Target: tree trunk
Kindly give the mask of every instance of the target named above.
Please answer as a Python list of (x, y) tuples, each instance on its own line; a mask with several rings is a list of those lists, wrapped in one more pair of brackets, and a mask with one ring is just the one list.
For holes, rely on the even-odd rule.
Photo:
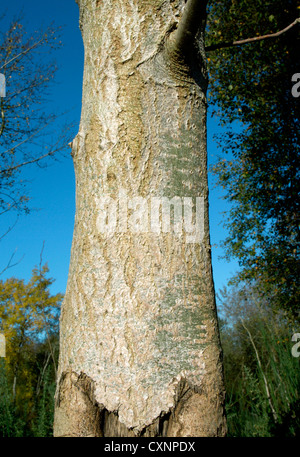
[(54, 430), (56, 436), (224, 436), (226, 427), (223, 408), (224, 394), (221, 353), (216, 313), (209, 238), (206, 133), (206, 96), (207, 80), (204, 51), (205, 2), (196, 0), (151, 0), (78, 0), (85, 53), (81, 123), (72, 147), (76, 178), (76, 215), (68, 283), (60, 320), (60, 352)]

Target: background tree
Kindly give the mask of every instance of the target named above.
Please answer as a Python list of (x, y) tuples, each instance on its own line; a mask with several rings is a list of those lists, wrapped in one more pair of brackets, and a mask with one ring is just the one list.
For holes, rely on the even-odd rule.
[(58, 351), (58, 321), (62, 294), (51, 295), (49, 288), (53, 283), (53, 279), (47, 277), (49, 270), (45, 264), (41, 269), (34, 268), (31, 279), (27, 284), (22, 280), (13, 277), (0, 282), (0, 332), (6, 336), (6, 356), (1, 362), (0, 373), (1, 381), (0, 420), (0, 435), (5, 436), (25, 436), (29, 435), (46, 436), (52, 433), (53, 411), (53, 399), (57, 367)]
[[(52, 51), (58, 49), (62, 44), (59, 38), (59, 28), (49, 27), (45, 30), (38, 31), (29, 35), (24, 26), (24, 16), (18, 16), (10, 25), (7, 30), (0, 33), (0, 72), (5, 76), (6, 86), (6, 96), (0, 98), (0, 215), (10, 210), (29, 212), (28, 202), (29, 198), (26, 189), (26, 182), (22, 178), (21, 171), (24, 167), (34, 163), (40, 166), (45, 166), (49, 157), (57, 157), (57, 153), (66, 147), (70, 138), (71, 124), (67, 124), (62, 127), (62, 113), (50, 112), (47, 108), (47, 97), (49, 89), (54, 80), (57, 68), (54, 61), (49, 57)], [(60, 128), (57, 124), (58, 119), (60, 120)], [(5, 16), (0, 19), (4, 22)]]
[[(292, 76), (299, 71), (299, 24), (294, 23), (299, 15), (299, 6), (296, 0), (276, 1), (240, 1), (222, 0), (209, 3), (207, 51), (209, 49), (210, 100), (219, 116), (221, 124), (228, 127), (219, 140), (222, 144), (223, 155), (213, 168), (219, 184), (226, 190), (225, 198), (232, 204), (225, 222), (229, 235), (224, 242), (227, 257), (236, 257), (242, 269), (236, 279), (243, 280), (255, 279), (261, 286), (261, 292), (272, 298), (272, 305), (283, 308), (294, 317), (299, 309), (299, 149), (300, 142), (299, 129), (299, 99), (292, 96)], [(276, 37), (248, 43), (242, 46), (227, 46), (235, 41), (250, 37), (256, 38), (283, 30), (291, 24), (295, 26)], [(230, 152), (231, 156), (226, 159), (225, 154)]]
[[(65, 119), (65, 113), (52, 112), (49, 108), (49, 91), (54, 81), (57, 67), (51, 55), (53, 51), (57, 51), (62, 45), (60, 38), (60, 29), (50, 26), (44, 30), (36, 31), (30, 34), (24, 29), (25, 18), (20, 13), (7, 27), (5, 24), (7, 19), (4, 14), (0, 20), (3, 25), (0, 35), (0, 73), (5, 76), (6, 90), (5, 97), (0, 97), (0, 215), (13, 210), (16, 215), (15, 221), (7, 227), (2, 227), (0, 234), (0, 241), (13, 229), (18, 220), (18, 215), (22, 212), (28, 213), (30, 209), (28, 183), (24, 172), (27, 167), (33, 164), (44, 168), (49, 162), (49, 158), (57, 160), (69, 142), (72, 129), (72, 124)], [(3, 263), (0, 269), (0, 274), (22, 261), (15, 258), (14, 252), (9, 259), (0, 258)]]
[(221, 318), (221, 337), (224, 354), (225, 383), (227, 392), (226, 403), (228, 430), (228, 436), (298, 436), (300, 428), (299, 416), (300, 404), (300, 395), (299, 358), (293, 357), (291, 349), (293, 344), (291, 337), (295, 330), (295, 323), (286, 319), (283, 312), (274, 312), (272, 301), (271, 297), (261, 295), (260, 290), (261, 286), (253, 284), (242, 284), (221, 290), (219, 298), (219, 310)]

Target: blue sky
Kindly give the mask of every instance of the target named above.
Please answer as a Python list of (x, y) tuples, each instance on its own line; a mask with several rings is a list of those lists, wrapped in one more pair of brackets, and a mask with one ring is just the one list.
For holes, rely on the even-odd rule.
[[(22, 177), (29, 181), (27, 189), (31, 198), (30, 206), (37, 209), (28, 214), (20, 216), (16, 225), (0, 242), (0, 271), (5, 267), (11, 256), (15, 252), (13, 262), (20, 262), (2, 274), (1, 279), (13, 276), (27, 280), (30, 278), (32, 268), (39, 264), (41, 251), (44, 243), (43, 262), (47, 262), (50, 269), (50, 276), (56, 280), (51, 289), (53, 293), (64, 292), (66, 287), (75, 212), (75, 180), (71, 157), (67, 156), (56, 162), (50, 162), (45, 169), (34, 166), (25, 167)], [(36, 30), (51, 24), (63, 26), (62, 37), (63, 47), (53, 55), (59, 67), (56, 77), (56, 82), (50, 94), (51, 108), (57, 112), (69, 111), (68, 117), (75, 122), (74, 136), (76, 134), (80, 119), (83, 66), (83, 47), (78, 22), (78, 7), (74, 0), (1, 0), (2, 11), (6, 12), (6, 19), (13, 18), (20, 10), (24, 10), (24, 20), (27, 31)], [(226, 232), (222, 226), (222, 212), (229, 208), (221, 198), (224, 192), (219, 188), (215, 188), (213, 176), (209, 176), (210, 199), (210, 222), (214, 278), (216, 290), (224, 286), (238, 267), (235, 261), (227, 262), (218, 258), (223, 253), (219, 242), (226, 237)], [(221, 152), (213, 140), (213, 134), (220, 131), (216, 119), (208, 119), (208, 163), (211, 164)], [(15, 222), (15, 215), (8, 213), (0, 217), (0, 236)]]

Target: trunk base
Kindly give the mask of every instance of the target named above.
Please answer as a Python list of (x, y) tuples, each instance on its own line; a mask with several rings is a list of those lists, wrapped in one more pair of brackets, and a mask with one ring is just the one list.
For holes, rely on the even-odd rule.
[(226, 426), (223, 414), (219, 414), (220, 420), (217, 425), (212, 418), (217, 417), (216, 408), (221, 411), (223, 407), (223, 399), (217, 399), (212, 403), (210, 396), (203, 388), (201, 392), (197, 392), (183, 380), (178, 386), (177, 400), (175, 406), (168, 413), (163, 413), (150, 424), (139, 431), (127, 428), (125, 424), (120, 422), (117, 412), (108, 411), (103, 405), (97, 403), (94, 398), (93, 387), (93, 382), (88, 376), (69, 371), (63, 374), (60, 381), (56, 402), (54, 428), (54, 436), (59, 437), (198, 437), (207, 437), (226, 436)]

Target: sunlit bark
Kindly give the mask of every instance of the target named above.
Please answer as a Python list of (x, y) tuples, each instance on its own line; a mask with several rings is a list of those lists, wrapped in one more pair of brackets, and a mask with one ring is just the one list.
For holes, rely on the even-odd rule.
[[(206, 95), (207, 81), (203, 40), (205, 21), (205, 2), (177, 0), (154, 1), (79, 0), (81, 29), (85, 48), (82, 112), (79, 131), (71, 146), (76, 176), (76, 215), (68, 284), (61, 316), (60, 354), (55, 419), (55, 436), (223, 436), (225, 432), (223, 408), (224, 395), (221, 354), (216, 314), (209, 238), (206, 148)], [(154, 199), (164, 197), (181, 203), (186, 212), (183, 216), (181, 234), (173, 230), (164, 230), (154, 224), (151, 210)], [(192, 239), (186, 227), (188, 197), (193, 200), (195, 212), (198, 197), (200, 216), (198, 237)], [(110, 204), (109, 210), (103, 206), (104, 196)], [(110, 231), (104, 230), (110, 218)]]

